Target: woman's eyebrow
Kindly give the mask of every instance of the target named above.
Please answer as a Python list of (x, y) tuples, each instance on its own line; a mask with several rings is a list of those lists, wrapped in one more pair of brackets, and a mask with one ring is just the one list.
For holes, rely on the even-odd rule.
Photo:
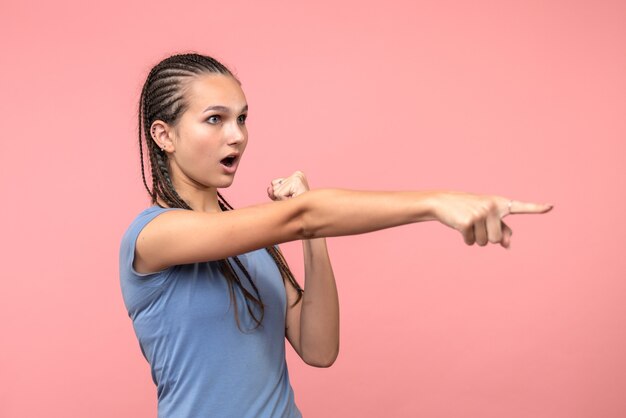
[[(226, 112), (230, 112), (230, 108), (226, 106), (220, 105), (214, 105), (206, 108), (203, 112), (204, 113), (211, 110), (216, 111)], [(248, 105), (246, 104), (242, 109), (240, 113), (242, 113), (248, 110)]]

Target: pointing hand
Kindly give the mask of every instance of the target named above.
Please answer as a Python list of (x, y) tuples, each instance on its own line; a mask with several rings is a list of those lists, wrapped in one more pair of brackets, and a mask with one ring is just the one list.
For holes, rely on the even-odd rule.
[(503, 222), (502, 218), (511, 214), (541, 214), (550, 211), (553, 206), (548, 204), (532, 203), (509, 199), (499, 196), (480, 195), (461, 192), (443, 192), (436, 195), (434, 203), (434, 213), (437, 219), (443, 224), (460, 231), (467, 246), (476, 243), (480, 246), (485, 246), (488, 242), (499, 243), (505, 248), (509, 248), (512, 231), (510, 227)]

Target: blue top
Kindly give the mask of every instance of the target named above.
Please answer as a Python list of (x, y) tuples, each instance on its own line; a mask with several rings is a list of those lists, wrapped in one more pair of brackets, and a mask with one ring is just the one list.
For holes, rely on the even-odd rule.
[[(265, 307), (265, 315), (261, 326), (253, 331), (242, 332), (236, 325), (227, 283), (216, 262), (176, 265), (155, 273), (145, 274), (136, 272), (133, 267), (135, 243), (140, 232), (147, 223), (165, 211), (183, 209), (152, 206), (141, 212), (130, 225), (122, 238), (120, 250), (120, 281), (124, 302), (138, 339), (141, 350), (151, 367), (152, 378), (157, 388), (159, 418), (258, 417), (300, 418), (301, 414), (295, 403), (285, 358), (285, 335), (286, 295), (282, 277), (274, 261), (264, 248), (238, 256), (256, 284)], [(252, 329), (254, 322), (247, 311), (242, 291), (235, 286), (241, 327), (244, 331)], [(254, 294), (243, 273), (231, 259), (231, 264), (246, 287)]]

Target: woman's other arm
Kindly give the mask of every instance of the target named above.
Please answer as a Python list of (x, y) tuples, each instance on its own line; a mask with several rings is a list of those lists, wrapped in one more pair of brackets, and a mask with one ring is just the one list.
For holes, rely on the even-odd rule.
[[(289, 282), (285, 282), (287, 300), (288, 304), (286, 318), (286, 325), (285, 336), (298, 354), (307, 364), (317, 367), (328, 367), (333, 364), (339, 354), (339, 304), (335, 278), (328, 251), (325, 238), (302, 239), (304, 259), (304, 272), (305, 280), (303, 297), (296, 303), (298, 295), (294, 287)], [(309, 186), (305, 175), (300, 170), (288, 177), (275, 179), (268, 189), (268, 196), (273, 200), (283, 200), (293, 198), (309, 191)]]

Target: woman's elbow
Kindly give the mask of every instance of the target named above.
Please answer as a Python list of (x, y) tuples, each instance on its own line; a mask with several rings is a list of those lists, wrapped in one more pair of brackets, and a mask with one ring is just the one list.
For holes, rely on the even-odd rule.
[(310, 366), (320, 368), (327, 368), (332, 366), (335, 362), (338, 356), (338, 348), (332, 352), (322, 355), (319, 354), (315, 356), (303, 356), (302, 358), (305, 363)]
[(330, 199), (329, 195), (330, 191), (326, 189), (316, 189), (302, 194), (294, 199), (299, 199), (298, 218), (299, 236), (300, 234), (301, 239), (312, 239), (322, 237), (321, 233), (321, 229), (323, 229), (326, 221), (319, 208), (320, 202), (324, 202)]

